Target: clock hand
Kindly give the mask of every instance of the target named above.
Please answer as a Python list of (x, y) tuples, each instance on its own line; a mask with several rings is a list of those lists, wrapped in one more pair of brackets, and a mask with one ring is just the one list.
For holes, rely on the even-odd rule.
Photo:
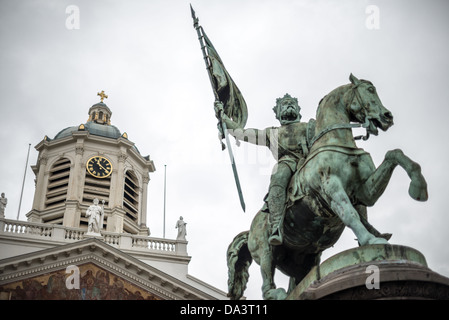
[(102, 166), (99, 161), (98, 159), (97, 161), (97, 165), (103, 169), (103, 170), (107, 171), (107, 169)]

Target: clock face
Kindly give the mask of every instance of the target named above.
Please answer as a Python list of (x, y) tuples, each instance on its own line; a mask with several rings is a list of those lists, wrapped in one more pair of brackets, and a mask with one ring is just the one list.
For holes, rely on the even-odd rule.
[(105, 178), (111, 175), (112, 171), (112, 167), (111, 163), (108, 159), (101, 156), (95, 156), (90, 158), (87, 162), (86, 167), (88, 172), (93, 176), (97, 178)]

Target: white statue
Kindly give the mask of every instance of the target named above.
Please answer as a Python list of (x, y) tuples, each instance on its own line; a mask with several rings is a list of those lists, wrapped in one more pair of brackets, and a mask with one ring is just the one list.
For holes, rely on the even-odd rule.
[(0, 202), (0, 218), (4, 218), (5, 216), (5, 210), (7, 203), (7, 198), (5, 197), (5, 193), (1, 193)]
[(176, 224), (175, 228), (179, 229), (178, 230), (177, 240), (186, 240), (186, 225), (187, 223), (183, 221), (183, 217), (181, 215), (180, 217)]
[(91, 233), (100, 234), (101, 229), (103, 228), (104, 212), (104, 205), (105, 201), (103, 199), (102, 202), (102, 206), (99, 206), (99, 201), (96, 197), (93, 201), (93, 205), (89, 206), (89, 207), (86, 212), (86, 217), (88, 217), (89, 218), (88, 223), (88, 234), (93, 234)]

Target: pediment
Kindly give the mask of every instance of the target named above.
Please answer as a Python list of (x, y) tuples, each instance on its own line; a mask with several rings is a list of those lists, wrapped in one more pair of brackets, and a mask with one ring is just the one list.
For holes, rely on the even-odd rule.
[[(7, 299), (15, 297), (30, 299), (112, 299), (138, 299), (159, 300), (210, 299), (211, 297), (178, 279), (171, 276), (97, 239), (93, 238), (77, 242), (1, 260), (0, 265), (0, 299)], [(74, 269), (79, 271), (79, 289), (73, 288), (75, 273)], [(65, 281), (70, 281), (69, 286)]]

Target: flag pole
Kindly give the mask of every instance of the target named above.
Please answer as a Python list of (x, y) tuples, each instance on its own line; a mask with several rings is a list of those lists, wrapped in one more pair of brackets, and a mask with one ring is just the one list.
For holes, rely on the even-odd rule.
[(19, 220), (20, 211), (21, 207), (21, 205), (23, 194), (25, 181), (26, 177), (28, 162), (30, 150), (31, 143), (29, 143), (27, 157), (26, 161), (24, 174), (22, 186), (20, 198), (19, 203), (18, 211), (17, 216), (17, 220)]
[[(195, 12), (193, 8), (190, 4), (191, 14), (194, 23), (193, 25), (197, 32), (199, 42), (200, 42), (201, 49), (208, 73), (213, 92), (215, 98), (215, 102), (221, 102), (217, 91), (215, 87), (213, 74), (212, 67), (209, 56), (206, 51), (206, 45), (204, 42), (204, 34), (202, 28), (199, 24), (199, 20), (196, 16)], [(245, 213), (246, 207), (241, 188), (238, 174), (236, 165), (229, 138), (228, 133), (227, 127), (225, 122), (222, 118), (222, 113), (219, 113), (220, 123), (222, 130), (222, 137), (225, 138), (227, 148), (230, 159), (235, 182), (238, 193), (241, 206)], [(224, 145), (222, 142), (222, 149), (224, 149)]]
[(165, 238), (165, 231), (166, 213), (166, 169), (167, 165), (164, 165), (164, 201), (163, 218), (163, 238)]

